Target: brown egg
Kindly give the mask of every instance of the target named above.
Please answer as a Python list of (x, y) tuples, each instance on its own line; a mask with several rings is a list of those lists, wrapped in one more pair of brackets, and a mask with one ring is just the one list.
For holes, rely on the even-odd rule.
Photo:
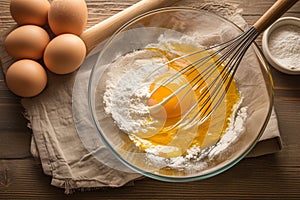
[(9, 89), (14, 93), (19, 96), (26, 97), (32, 97), (37, 95), (46, 87), (47, 81), (47, 77), (46, 72), (42, 66), (38, 63), (35, 61), (27, 59), (23, 59), (18, 61), (14, 63), (9, 67), (7, 72), (6, 75), (6, 82)]
[(47, 22), (48, 15), (48, 11), (50, 7), (50, 3), (46, 0), (32, 0), (28, 1), (24, 0), (11, 0), (10, 7), (10, 11), (13, 18), (19, 25), (31, 24), (34, 25), (45, 25)]
[(65, 74), (70, 73), (76, 70), (81, 65), (84, 60), (86, 53), (86, 47), (82, 39), (77, 36), (73, 34), (63, 34), (56, 37), (52, 40), (50, 42), (47, 46), (44, 53), (44, 62), (47, 68), (51, 71), (57, 74)]
[(20, 27), (19, 27), (12, 31), (6, 38), (4, 42), (4, 46), (8, 54), (13, 57), (19, 59), (25, 58), (32, 59), (38, 59), (42, 57), (44, 50), (46, 46), (49, 42), (50, 38), (47, 32), (42, 28), (38, 26), (34, 25), (25, 25)]
[(80, 35), (83, 31), (87, 22), (88, 13), (86, 4), (84, 0), (53, 0), (50, 7), (48, 14), (48, 20), (50, 27), (54, 34), (58, 35), (60, 34), (67, 33), (71, 33), (76, 35)]

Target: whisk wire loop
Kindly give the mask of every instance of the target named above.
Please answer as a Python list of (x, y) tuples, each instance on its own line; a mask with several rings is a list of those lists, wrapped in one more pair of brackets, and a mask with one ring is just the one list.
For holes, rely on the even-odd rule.
[[(179, 70), (157, 86), (152, 92), (155, 92), (158, 87), (162, 86), (166, 86), (181, 76), (188, 76), (195, 72), (197, 73), (197, 76), (192, 78), (190, 81), (179, 88), (166, 99), (169, 99), (161, 103), (162, 106), (171, 98), (175, 96), (187, 87), (190, 86), (186, 92), (181, 96), (180, 100), (187, 97), (188, 93), (199, 90), (205, 84), (206, 86), (204, 90), (200, 92), (200, 95), (195, 104), (190, 107), (188, 111), (184, 113), (180, 120), (170, 127), (166, 128), (167, 131), (177, 128), (189, 128), (195, 125), (200, 125), (206, 121), (218, 107), (222, 102), (225, 96), (228, 91), (234, 76), (243, 57), (249, 47), (259, 34), (253, 26), (242, 34), (222, 44), (214, 45), (199, 51), (175, 58), (165, 63), (166, 65), (183, 59), (187, 59), (190, 57), (205, 53), (206, 55), (189, 64), (183, 68)], [(176, 106), (180, 105), (179, 101)], [(200, 102), (203, 105), (199, 106)]]

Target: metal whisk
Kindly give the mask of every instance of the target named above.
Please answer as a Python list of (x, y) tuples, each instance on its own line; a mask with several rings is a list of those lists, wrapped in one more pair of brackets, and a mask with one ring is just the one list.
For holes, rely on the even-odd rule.
[[(167, 87), (171, 83), (183, 75), (189, 75), (198, 69), (199, 76), (195, 77), (187, 83), (183, 85), (174, 92), (159, 103), (150, 107), (150, 111), (155, 112), (163, 106), (180, 92), (184, 91), (184, 95), (180, 97), (184, 99), (191, 90), (196, 90), (204, 84), (201, 80), (206, 80), (209, 78), (213, 77), (211, 82), (203, 93), (201, 93), (196, 103), (190, 107), (188, 111), (184, 114), (178, 122), (167, 129), (170, 130), (176, 128), (187, 128), (201, 124), (207, 120), (218, 107), (223, 100), (229, 88), (240, 63), (247, 50), (260, 33), (262, 32), (299, 0), (278, 0), (254, 25), (240, 35), (224, 43), (212, 46), (196, 52), (175, 58), (164, 64), (168, 64), (200, 54), (204, 52), (210, 52), (209, 54), (189, 64), (171, 76), (160, 84), (159, 86)], [(214, 57), (218, 58), (213, 63), (207, 64)], [(199, 103), (204, 100), (203, 107), (197, 108)], [(217, 69), (219, 74), (219, 75), (214, 78)], [(158, 87), (152, 91), (152, 93), (156, 92), (159, 87)], [(222, 65), (222, 69), (218, 68)], [(185, 90), (189, 87), (188, 91)]]

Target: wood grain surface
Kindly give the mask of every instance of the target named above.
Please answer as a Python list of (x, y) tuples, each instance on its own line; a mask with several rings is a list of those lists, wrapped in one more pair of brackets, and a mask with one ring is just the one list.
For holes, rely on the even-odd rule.
[[(83, 192), (77, 192), (68, 196), (64, 195), (64, 190), (51, 186), (51, 177), (44, 175), (40, 164), (32, 158), (29, 150), (30, 146), (31, 131), (27, 126), (27, 122), (23, 115), (23, 109), (20, 103), (20, 98), (12, 94), (6, 87), (4, 76), (0, 71), (0, 199), (127, 199), (300, 199), (300, 131), (299, 127), (300, 121), (300, 76), (285, 75), (271, 68), (272, 73), (275, 84), (275, 107), (278, 117), (283, 143), (283, 150), (278, 153), (255, 158), (245, 159), (229, 170), (215, 177), (201, 181), (185, 183), (172, 183), (162, 182), (146, 178), (135, 182), (135, 186), (130, 186), (118, 188), (108, 188)], [(126, 8), (138, 0), (87, 0), (89, 15), (87, 28), (104, 19)], [(226, 2), (235, 3), (243, 10), (242, 14), (248, 23), (253, 24), (276, 0), (223, 0)], [(9, 13), (9, 0), (0, 0), (0, 35), (15, 25)], [(288, 11), (284, 16), (291, 16), (300, 17), (300, 1)], [(176, 4), (187, 6), (194, 2), (203, 0), (183, 0)], [(260, 47), (261, 41), (261, 36), (256, 41)]]

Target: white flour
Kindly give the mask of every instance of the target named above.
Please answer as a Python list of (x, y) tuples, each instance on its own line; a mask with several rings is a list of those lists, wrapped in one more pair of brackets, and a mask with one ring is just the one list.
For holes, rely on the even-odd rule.
[(269, 41), (269, 46), (271, 54), (275, 57), (278, 62), (288, 69), (293, 70), (300, 70), (300, 27), (295, 26), (291, 25), (285, 25), (287, 26), (280, 27), (275, 30), (271, 35)]
[[(139, 51), (128, 54), (115, 62), (110, 68), (108, 75), (111, 79), (106, 82), (106, 91), (104, 95), (105, 109), (106, 113), (111, 114), (116, 123), (121, 130), (127, 133), (137, 134), (139, 132), (145, 132), (156, 129), (155, 127), (159, 126), (160, 122), (152, 118), (148, 121), (149, 115), (149, 111), (146, 105), (147, 99), (149, 98), (150, 94), (149, 88), (153, 80), (151, 79), (145, 79), (152, 71), (166, 61), (158, 57), (152, 58), (151, 53), (153, 56), (157, 54), (152, 52), (143, 50), (145, 51)], [(153, 76), (155, 77), (163, 73), (167, 66), (154, 73)]]
[[(139, 138), (136, 134), (140, 132), (149, 133), (154, 133), (160, 130), (163, 123), (149, 116), (149, 111), (147, 105), (147, 100), (150, 95), (149, 87), (152, 83), (154, 78), (165, 73), (168, 67), (160, 67), (160, 71), (156, 70), (150, 79), (146, 77), (158, 66), (166, 61), (153, 52), (144, 50), (140, 50), (126, 55), (117, 59), (110, 67), (108, 75), (109, 79), (106, 83), (106, 90), (104, 96), (105, 109), (106, 113), (111, 114), (115, 122), (121, 130), (128, 134), (132, 141), (138, 146), (142, 145), (150, 147), (145, 149), (148, 164), (157, 168), (168, 167), (183, 170), (200, 170), (206, 168), (213, 159), (227, 152), (228, 154), (228, 147), (235, 142), (244, 131), (244, 123), (247, 117), (247, 107), (240, 108), (240, 105), (236, 105), (228, 127), (225, 133), (218, 143), (211, 147), (202, 150), (199, 146), (194, 146), (187, 150), (187, 155), (170, 158), (159, 157), (160, 152), (166, 153), (176, 151), (176, 147), (172, 146), (167, 146), (153, 145), (149, 141)], [(156, 46), (156, 43), (151, 46)], [(185, 36), (185, 43), (187, 39)], [(164, 41), (164, 38), (160, 38)]]

